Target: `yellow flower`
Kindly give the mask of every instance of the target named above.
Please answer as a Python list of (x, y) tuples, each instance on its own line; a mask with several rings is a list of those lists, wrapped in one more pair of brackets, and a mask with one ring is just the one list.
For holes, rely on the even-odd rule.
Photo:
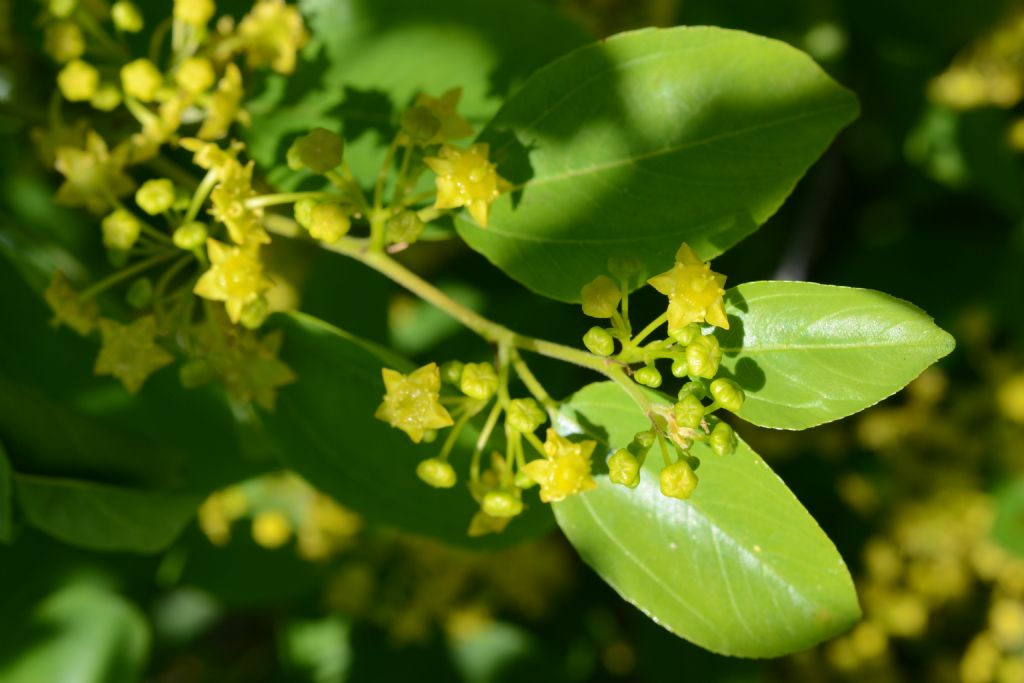
[(57, 85), (64, 98), (71, 102), (82, 102), (90, 100), (96, 92), (99, 86), (99, 72), (95, 67), (79, 59), (74, 59), (66, 64), (57, 75)]
[(163, 75), (157, 66), (150, 60), (143, 58), (139, 58), (123, 66), (120, 72), (122, 86), (126, 95), (137, 99), (143, 102), (150, 102), (156, 99), (157, 94), (163, 84)]
[(237, 325), (230, 325), (222, 314), (208, 318), (193, 329), (196, 360), (191, 362), (199, 364), (201, 380), (191, 385), (196, 387), (213, 376), (218, 377), (233, 400), (245, 404), (252, 401), (266, 410), (271, 411), (275, 408), (277, 389), (295, 381), (296, 377), (292, 369), (278, 358), (283, 339), (282, 331), (276, 330), (261, 337)]
[(709, 264), (703, 262), (685, 242), (677, 252), (675, 265), (671, 269), (648, 280), (649, 284), (661, 293), (669, 297), (668, 313), (669, 317), (668, 325), (670, 330), (680, 329), (692, 323), (705, 322), (728, 330), (729, 326), (723, 303), (725, 276), (711, 271)]
[(447, 410), (441, 404), (439, 395), (441, 383), (439, 367), (434, 363), (430, 363), (407, 375), (388, 368), (382, 368), (382, 375), (386, 390), (384, 400), (375, 413), (375, 417), (405, 432), (413, 442), (419, 443), (427, 430), (444, 428), (452, 425), (453, 421)]
[(257, 300), (272, 284), (263, 273), (263, 265), (258, 256), (258, 246), (251, 244), (240, 247), (232, 247), (212, 239), (207, 239), (207, 250), (211, 266), (198, 280), (193, 290), (195, 294), (210, 300), (224, 302), (227, 314), (233, 323), (238, 322), (246, 305)]
[(210, 97), (206, 118), (197, 134), (199, 138), (206, 140), (212, 140), (224, 137), (227, 133), (232, 123), (237, 120), (244, 125), (248, 125), (249, 120), (248, 113), (239, 107), (244, 93), (242, 86), (242, 78), (240, 70), (234, 63), (228, 63), (224, 75), (220, 80), (216, 90)]
[(489, 148), (486, 143), (473, 144), (466, 150), (445, 144), (441, 149), (438, 157), (431, 157), (423, 160), (436, 175), (437, 196), (434, 208), (445, 209), (467, 207), (471, 215), (481, 226), (486, 227), (490, 204), (496, 200), (502, 191), (508, 189), (508, 184), (497, 174), (495, 165), (488, 160)]
[(206, 142), (197, 138), (183, 138), (179, 141), (183, 148), (193, 153), (193, 163), (206, 170), (214, 170), (221, 174), (225, 173), (223, 169), (232, 161), (236, 159), (238, 153), (244, 148), (244, 144), (238, 141), (232, 141), (227, 150), (222, 149), (214, 143)]
[(540, 497), (543, 502), (559, 502), (569, 496), (594, 489), (597, 485), (591, 474), (591, 457), (597, 442), (590, 440), (573, 443), (549, 428), (544, 446), (545, 458), (529, 462), (521, 469), (541, 486)]
[(47, 25), (44, 40), (44, 49), (56, 62), (63, 63), (80, 58), (85, 53), (85, 41), (81, 29), (73, 21), (61, 20)]
[(216, 77), (213, 65), (209, 59), (202, 57), (190, 57), (182, 62), (175, 71), (174, 78), (176, 83), (180, 88), (193, 95), (205, 92), (214, 84)]
[(457, 113), (457, 106), (462, 94), (462, 88), (454, 88), (446, 92), (438, 99), (425, 94), (418, 95), (413, 107), (423, 107), (433, 115), (440, 124), (436, 133), (422, 144), (427, 145), (443, 143), (464, 138), (473, 134), (473, 127)]
[(102, 220), (101, 225), (104, 246), (111, 250), (127, 251), (133, 246), (139, 237), (142, 227), (140, 221), (130, 212), (124, 209), (117, 209)]
[(83, 149), (66, 146), (58, 147), (55, 154), (55, 169), (66, 177), (56, 194), (56, 202), (69, 206), (83, 206), (94, 213), (101, 213), (110, 205), (109, 198), (125, 196), (134, 190), (134, 181), (122, 171), (126, 161), (127, 147), (119, 147), (111, 153), (102, 137), (93, 131), (88, 131)]
[(99, 310), (95, 300), (91, 299), (82, 302), (64, 274), (59, 270), (54, 272), (52, 279), (44, 294), (44, 298), (55, 315), (51, 323), (55, 326), (65, 324), (80, 335), (87, 335), (95, 329), (99, 320)]
[(263, 212), (262, 208), (248, 208), (245, 203), (247, 199), (257, 196), (251, 185), (254, 166), (254, 162), (250, 162), (244, 166), (234, 158), (226, 158), (218, 168), (220, 181), (210, 194), (212, 206), (209, 213), (216, 219), (227, 227), (232, 240), (238, 244), (263, 244), (271, 241), (262, 224)]
[(287, 543), (292, 534), (292, 523), (283, 512), (276, 510), (268, 510), (259, 513), (252, 520), (252, 535), (255, 542), (266, 549), (276, 549)]
[(150, 374), (173, 361), (173, 356), (154, 342), (157, 330), (155, 316), (149, 315), (138, 319), (129, 325), (123, 325), (115, 321), (107, 319), (100, 320), (99, 325), (102, 338), (102, 346), (94, 368), (95, 375), (111, 375), (119, 379), (129, 393), (136, 393)]
[(307, 42), (309, 35), (304, 26), (301, 14), (296, 7), (287, 5), (281, 0), (259, 0), (250, 12), (243, 18), (238, 27), (238, 34), (244, 44), (249, 67), (254, 68), (269, 65), (273, 70), (283, 74), (289, 74), (294, 71), (297, 53)]
[(216, 8), (213, 0), (175, 0), (174, 4), (173, 15), (174, 19), (193, 26), (205, 26), (212, 17)]

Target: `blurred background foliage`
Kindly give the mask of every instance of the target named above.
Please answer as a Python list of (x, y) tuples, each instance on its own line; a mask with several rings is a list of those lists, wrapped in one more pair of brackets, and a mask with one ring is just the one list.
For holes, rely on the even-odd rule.
[[(854, 418), (799, 434), (746, 428), (742, 435), (771, 463), (836, 543), (855, 576), (866, 618), (852, 632), (814, 650), (771, 662), (748, 662), (711, 656), (659, 629), (592, 574), (557, 533), (497, 552), (476, 554), (373, 526), (289, 474), (271, 472), (257, 434), (210, 397), (198, 393), (175, 414), (183, 428), (164, 459), (153, 446), (113, 443), (173, 469), (175, 449), (203, 448), (205, 462), (174, 495), (226, 486), (243, 470), (250, 477), (208, 497), (179, 540), (159, 556), (87, 552), (1, 517), (0, 577), (0, 680), (12, 683), (55, 681), (118, 682), (451, 680), (456, 681), (830, 681), (1024, 683), (1024, 123), (1024, 5), (1002, 1), (777, 0), (553, 0), (527, 12), (567, 27), (550, 39), (502, 32), (502, 17), (488, 16), (487, 3), (464, 3), (483, 24), (482, 64), (460, 64), (471, 79), (479, 68), (491, 69), (491, 91), (467, 91), (469, 114), (481, 121), (528, 72), (583, 40), (646, 25), (712, 24), (776, 37), (807, 51), (862, 100), (863, 112), (765, 227), (715, 263), (734, 282), (769, 278), (800, 279), (879, 289), (918, 303), (958, 338), (958, 350), (899, 395)], [(293, 243), (277, 248), (278, 273), (303, 310), (418, 359), (485, 359), (488, 348), (443, 315), (352, 262)], [(52, 243), (87, 260), (102, 258), (78, 214), (52, 205), (53, 178), (41, 171), (20, 117), (5, 104), (12, 84), (27, 77), (45, 90), (44, 66), (14, 37), (33, 34), (32, 2), (7, 0), (0, 15), (0, 249), (52, 259)], [(507, 279), (455, 240), (421, 243), (407, 260), (453, 297), (525, 333), (574, 344), (587, 323), (575, 309), (540, 299)], [(342, 46), (334, 76), (355, 88), (344, 98), (310, 96), (297, 120), (277, 106), (290, 95), (269, 79), (254, 106), (255, 122), (281, 137), (331, 116), (362, 117), (369, 140), (390, 105), (367, 86), (390, 73), (345, 66), (359, 54), (357, 44)], [(111, 392), (76, 393), (88, 380), (89, 362), (70, 356), (71, 338), (24, 340), (5, 322), (2, 367), (15, 376), (28, 364), (50, 379), (49, 390), (110, 406)], [(540, 360), (536, 366), (555, 395), (565, 395), (589, 380), (573, 368)], [(0, 433), (10, 452), (30, 446), (16, 441), (24, 407), (0, 396)], [(400, 23), (430, 45), (431, 2), (411, 3)], [(5, 317), (18, 313), (18, 279), (3, 267)], [(245, 451), (245, 463), (219, 467), (216, 454)], [(254, 156), (281, 157), (269, 132)], [(405, 96), (400, 73), (379, 86)], [(126, 424), (145, 412), (122, 406), (115, 411)], [(26, 271), (26, 282), (41, 289), (46, 277)], [(324, 2), (303, 3), (325, 22)], [(658, 302), (640, 295), (636, 306), (654, 311)], [(0, 471), (0, 505), (10, 498)], [(104, 471), (99, 461), (81, 466), (91, 473)], [(521, 57), (533, 41), (545, 48)]]

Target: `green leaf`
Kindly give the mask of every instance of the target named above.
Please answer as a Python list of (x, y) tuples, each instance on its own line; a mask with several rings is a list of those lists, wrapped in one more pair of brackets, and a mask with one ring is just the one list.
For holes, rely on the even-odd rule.
[(137, 606), (105, 588), (85, 583), (77, 583), (59, 589), (36, 606), (28, 620), (16, 625), (0, 645), (0, 679), (7, 683), (73, 682), (78, 683), (135, 683), (142, 680), (149, 650), (150, 634), (146, 619)]
[(550, 512), (531, 493), (527, 512), (512, 522), (504, 534), (474, 539), (466, 536), (469, 521), (478, 508), (464, 485), (476, 430), (468, 425), (450, 458), (461, 479), (453, 490), (435, 490), (418, 479), (414, 471), (419, 461), (436, 455), (441, 442), (416, 445), (402, 432), (373, 417), (385, 393), (380, 371), (383, 366), (407, 372), (413, 369), (409, 362), (379, 347), (304, 314), (277, 316), (274, 323), (285, 330), (283, 357), (296, 372), (300, 380), (280, 392), (276, 410), (265, 418), (268, 433), (285, 463), (319, 489), (376, 523), (470, 547), (492, 547), (506, 545), (545, 533), (553, 524)]
[(950, 335), (934, 324), (933, 319), (914, 305), (877, 291), (800, 282), (749, 282), (727, 291), (726, 302), (731, 328), (717, 333), (724, 351), (723, 367), (740, 383), (747, 395), (739, 416), (759, 426), (787, 429), (803, 429), (854, 414), (897, 392), (938, 359), (950, 353), (956, 343)]
[[(851, 577), (835, 547), (786, 486), (745, 442), (731, 455), (720, 458), (699, 442), (692, 451), (700, 460), (700, 482), (690, 500), (682, 501), (661, 496), (658, 482), (661, 460), (656, 447), (647, 457), (639, 486), (633, 490), (610, 483), (606, 475), (597, 476), (598, 489), (555, 504), (556, 520), (584, 560), (623, 597), (667, 629), (713, 652), (743, 657), (772, 657), (808, 648), (847, 629), (861, 616)], [(627, 444), (635, 433), (650, 427), (647, 418), (614, 383), (598, 383), (582, 389), (563, 406), (562, 433), (583, 433), (609, 449)], [(651, 393), (660, 403), (668, 400)]]
[(609, 257), (636, 257), (652, 275), (669, 267), (678, 248), (685, 240), (706, 260), (724, 251), (767, 221), (834, 137), (857, 113), (856, 98), (829, 78), (809, 57), (784, 43), (736, 31), (698, 26), (628, 32), (577, 51), (540, 70), (508, 101), (483, 134), (502, 173), (516, 188), (496, 201), (487, 229), (463, 216), (456, 223), (461, 237), (500, 268), (536, 292), (564, 301), (578, 301), (581, 286), (606, 270)]
[(13, 492), (11, 467), (2, 444), (0, 442), (0, 543), (9, 543), (12, 539)]
[(318, 125), (337, 131), (340, 120), (346, 140), (346, 160), (364, 182), (371, 182), (390, 140), (399, 114), (420, 91), (435, 96), (458, 86), (464, 90), (459, 110), (469, 120), (483, 123), (499, 108), (506, 96), (537, 68), (587, 42), (590, 37), (563, 16), (532, 0), (430, 0), (305, 0), (300, 4), (313, 37), (294, 75), (271, 77), (265, 92), (249, 105), (254, 121), (247, 134), (251, 154), (263, 168), (273, 169), (268, 178), (279, 188), (290, 187), (302, 177), (287, 170), (283, 153), (294, 137)]
[(996, 515), (991, 532), (992, 538), (1000, 545), (1011, 552), (1024, 558), (1024, 477), (1001, 486), (995, 493), (996, 509)]
[(196, 496), (117, 487), (88, 481), (14, 474), (19, 506), (29, 523), (52, 536), (69, 544), (92, 550), (143, 553), (154, 553), (164, 549), (178, 536), (192, 518), (201, 498)]

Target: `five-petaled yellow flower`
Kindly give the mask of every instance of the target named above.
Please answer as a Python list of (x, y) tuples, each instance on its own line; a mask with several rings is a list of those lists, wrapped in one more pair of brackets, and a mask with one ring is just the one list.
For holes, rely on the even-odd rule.
[(127, 158), (127, 147), (121, 146), (110, 152), (105, 140), (94, 131), (89, 131), (86, 136), (84, 148), (65, 146), (58, 147), (55, 154), (55, 169), (66, 177), (56, 194), (56, 202), (68, 206), (83, 206), (94, 213), (100, 214), (111, 205), (110, 198), (125, 196), (134, 190), (136, 183), (123, 171)]
[(244, 202), (258, 194), (252, 187), (252, 181), (254, 162), (250, 161), (244, 165), (230, 157), (224, 160), (218, 171), (220, 181), (211, 193), (210, 198), (212, 204), (211, 215), (226, 226), (232, 240), (237, 244), (258, 243), (270, 243), (270, 238), (262, 224), (263, 211), (259, 208), (248, 208)]
[(727, 330), (729, 326), (723, 303), (725, 276), (711, 271), (709, 264), (703, 262), (685, 242), (677, 252), (672, 269), (647, 280), (653, 288), (669, 297), (668, 314), (668, 325), (670, 330), (682, 328), (692, 323), (705, 322)]
[(439, 367), (434, 363), (430, 363), (407, 375), (388, 368), (381, 369), (386, 391), (384, 400), (375, 413), (375, 417), (388, 423), (393, 427), (404, 430), (413, 442), (419, 443), (427, 430), (432, 430), (451, 426), (453, 421), (449, 413), (440, 403), (440, 394), (441, 381)]
[(207, 250), (212, 265), (198, 280), (193, 290), (196, 295), (215, 301), (223, 301), (231, 322), (238, 323), (245, 306), (257, 300), (272, 284), (263, 273), (263, 265), (257, 253), (258, 246), (252, 243), (239, 247), (232, 247), (212, 239), (207, 239)]
[(540, 485), (540, 498), (542, 502), (558, 502), (569, 496), (594, 489), (597, 485), (591, 474), (591, 457), (597, 442), (590, 440), (573, 442), (549, 428), (544, 445), (545, 458), (529, 462), (522, 468), (526, 474)]
[(424, 159), (428, 167), (435, 172), (437, 193), (435, 208), (444, 209), (467, 207), (472, 217), (483, 227), (487, 225), (490, 204), (494, 202), (502, 192), (509, 188), (508, 183), (497, 174), (496, 166), (488, 160), (489, 148), (486, 143), (478, 143), (464, 150), (450, 145), (443, 145), (438, 156)]
[(472, 135), (474, 131), (472, 125), (457, 113), (457, 106), (462, 94), (462, 88), (455, 88), (445, 92), (439, 99), (425, 94), (420, 94), (415, 101), (414, 106), (426, 108), (437, 119), (440, 125), (434, 136), (423, 143), (425, 145), (439, 144), (468, 137)]
[(173, 361), (175, 357), (154, 342), (157, 330), (155, 317), (150, 314), (134, 321), (128, 326), (109, 319), (100, 320), (99, 327), (102, 338), (102, 345), (93, 371), (98, 375), (111, 375), (120, 380), (127, 391), (133, 394), (137, 392), (150, 374)]

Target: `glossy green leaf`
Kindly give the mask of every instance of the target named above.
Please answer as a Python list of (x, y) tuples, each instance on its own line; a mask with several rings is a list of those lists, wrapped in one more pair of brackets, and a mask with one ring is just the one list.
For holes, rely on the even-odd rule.
[(430, 0), (305, 0), (300, 4), (313, 37), (294, 75), (268, 78), (266, 91), (249, 106), (255, 117), (246, 134), (252, 154), (264, 168), (271, 169), (270, 180), (279, 188), (289, 187), (302, 178), (285, 168), (284, 151), (293, 138), (317, 125), (345, 134), (347, 160), (360, 177), (371, 183), (395, 128), (399, 113), (422, 91), (435, 97), (452, 88), (463, 88), (459, 111), (470, 120), (481, 124), (496, 112), (508, 94), (538, 68), (590, 40), (574, 22), (533, 0)]
[(133, 603), (103, 587), (84, 583), (67, 585), (46, 598), (35, 607), (28, 620), (16, 625), (0, 644), (0, 679), (6, 683), (136, 683), (143, 678), (150, 642), (149, 627), (144, 615)]
[(504, 106), (483, 134), (502, 173), (516, 188), (496, 202), (487, 229), (464, 217), (456, 223), (462, 238), (503, 270), (536, 292), (565, 301), (578, 301), (581, 286), (606, 270), (609, 257), (637, 257), (652, 274), (668, 268), (681, 242), (688, 242), (704, 259), (719, 254), (756, 229), (776, 211), (802, 175), (857, 112), (857, 99), (827, 76), (808, 56), (781, 42), (732, 30), (680, 27), (629, 32), (572, 53), (536, 73)]
[(93, 550), (144, 553), (153, 553), (164, 549), (179, 535), (192, 518), (201, 500), (198, 496), (132, 489), (79, 480), (16, 474), (14, 478), (20, 508), (29, 523), (56, 538), (72, 545)]
[[(689, 501), (662, 497), (657, 480), (662, 463), (656, 448), (645, 461), (640, 486), (632, 490), (610, 483), (606, 475), (597, 475), (598, 489), (554, 505), (557, 521), (582, 558), (625, 598), (665, 628), (713, 652), (746, 657), (773, 657), (807, 648), (844, 631), (861, 616), (851, 577), (832, 543), (787, 487), (745, 443), (730, 456), (718, 457), (700, 443), (692, 451), (702, 461), (697, 471), (700, 482)], [(609, 449), (627, 444), (635, 433), (650, 427), (646, 417), (623, 391), (611, 383), (598, 383), (582, 389), (563, 406), (562, 433), (582, 433)]]
[(1, 442), (0, 445), (0, 543), (8, 543), (12, 540), (13, 491), (11, 467)]
[(432, 444), (413, 444), (404, 433), (373, 417), (385, 393), (380, 369), (387, 366), (406, 373), (413, 368), (408, 361), (304, 314), (275, 317), (275, 323), (285, 330), (283, 357), (295, 369), (300, 381), (281, 390), (276, 410), (265, 417), (268, 433), (285, 463), (316, 487), (377, 523), (471, 547), (490, 547), (510, 544), (546, 532), (553, 524), (550, 512), (530, 493), (527, 512), (512, 522), (504, 534), (476, 539), (467, 538), (466, 530), (477, 507), (465, 487), (469, 456), (476, 434), (472, 426), (466, 428), (451, 458), (461, 482), (448, 491), (430, 488), (415, 476), (417, 462), (436, 455), (441, 439)]
[(724, 353), (723, 366), (743, 387), (747, 396), (739, 415), (754, 424), (771, 428), (802, 429), (854, 414), (895, 393), (955, 347), (953, 337), (934, 324), (933, 319), (914, 305), (877, 291), (800, 282), (749, 282), (729, 290), (726, 299), (731, 329), (717, 332)]

